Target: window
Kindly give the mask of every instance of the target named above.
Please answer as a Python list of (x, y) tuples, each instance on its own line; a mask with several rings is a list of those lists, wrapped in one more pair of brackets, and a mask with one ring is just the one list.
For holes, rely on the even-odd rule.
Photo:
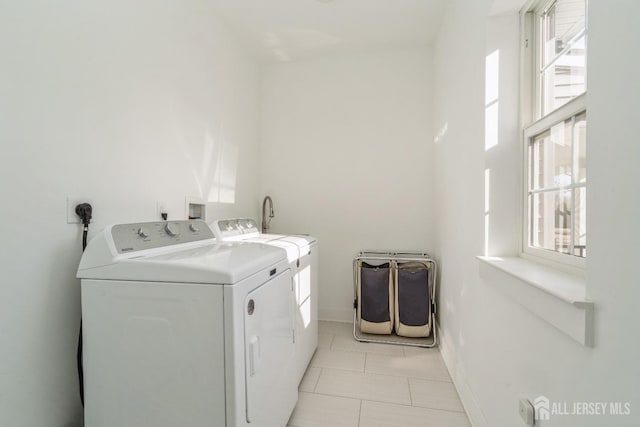
[(524, 96), (528, 101), (523, 109), (526, 178), (525, 183), (524, 252), (575, 265), (583, 265), (587, 252), (586, 219), (587, 185), (586, 151), (587, 135), (586, 91), (587, 87), (587, 45), (586, 0), (547, 0), (534, 2), (524, 13)]
[(539, 97), (539, 116), (543, 116), (560, 107), (572, 99), (586, 91), (586, 22), (585, 18), (586, 6), (585, 0), (556, 0), (543, 9), (538, 19), (537, 37), (539, 46), (537, 56), (539, 56), (538, 77), (540, 90)]

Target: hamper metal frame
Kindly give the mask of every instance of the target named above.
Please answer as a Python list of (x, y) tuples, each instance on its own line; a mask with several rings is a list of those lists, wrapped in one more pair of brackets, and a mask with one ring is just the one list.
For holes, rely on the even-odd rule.
[[(410, 346), (417, 347), (432, 348), (438, 346), (436, 316), (437, 308), (436, 297), (437, 275), (437, 263), (430, 255), (424, 252), (408, 251), (361, 251), (354, 259), (353, 263), (354, 301), (353, 328), (353, 335), (356, 340), (360, 342), (366, 342)], [(401, 340), (385, 339), (375, 339), (358, 335), (357, 316), (357, 309), (358, 305), (357, 296), (357, 285), (358, 261), (374, 261), (383, 263), (388, 262), (419, 262), (428, 263), (432, 271), (429, 275), (431, 319), (432, 325), (431, 333), (432, 337), (432, 342), (426, 343), (420, 343), (408, 340), (429, 340), (429, 337), (415, 338), (403, 338), (408, 341)]]

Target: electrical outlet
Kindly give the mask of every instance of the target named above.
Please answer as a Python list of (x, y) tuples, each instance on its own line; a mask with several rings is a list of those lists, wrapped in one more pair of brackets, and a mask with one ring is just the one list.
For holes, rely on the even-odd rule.
[(519, 412), (522, 419), (528, 427), (533, 427), (535, 422), (535, 414), (534, 407), (528, 399), (524, 398), (519, 400)]
[(82, 203), (87, 203), (91, 204), (95, 211), (95, 206), (94, 199), (87, 197), (83, 197), (67, 196), (66, 200), (67, 204), (67, 224), (80, 224), (81, 222), (80, 217), (76, 214), (75, 210), (76, 206)]
[(166, 202), (162, 201), (158, 201), (157, 204), (157, 217), (158, 219), (162, 219), (162, 215), (164, 212), (164, 214), (168, 213), (167, 210), (166, 206)]

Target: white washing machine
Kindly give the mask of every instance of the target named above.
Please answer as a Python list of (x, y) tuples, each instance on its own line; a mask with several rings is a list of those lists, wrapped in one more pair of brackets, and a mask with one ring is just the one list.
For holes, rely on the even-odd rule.
[(242, 218), (217, 220), (210, 224), (217, 239), (223, 241), (239, 241), (257, 243), (285, 249), (294, 281), (295, 292), (293, 304), (295, 321), (294, 344), (294, 359), (297, 382), (301, 380), (318, 345), (318, 281), (319, 255), (317, 239), (313, 237), (301, 235), (287, 235), (265, 234), (260, 233), (257, 222), (252, 219)]
[(81, 260), (77, 276), (82, 279), (83, 353), (85, 389), (85, 427), (175, 427), (248, 426), (281, 427), (285, 425), (297, 401), (297, 378), (288, 367), (293, 363), (294, 351), (293, 343), (294, 315), (290, 301), (293, 296), (292, 277), (285, 251), (277, 247), (239, 242), (218, 242), (205, 222), (197, 220), (127, 224), (111, 226), (91, 240)]

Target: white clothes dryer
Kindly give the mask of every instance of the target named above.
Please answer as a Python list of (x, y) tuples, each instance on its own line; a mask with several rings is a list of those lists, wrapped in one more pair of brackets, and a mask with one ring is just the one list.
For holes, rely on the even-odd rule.
[(218, 242), (206, 223), (196, 220), (111, 225), (89, 242), (80, 264), (77, 276), (81, 279), (83, 327), (83, 354), (85, 389), (85, 427), (172, 427), (239, 426), (282, 427), (286, 424), (297, 401), (297, 379), (288, 367), (293, 363), (294, 351), (293, 342), (294, 316), (290, 301), (293, 296), (292, 277), (285, 251), (277, 247), (239, 242)]
[(210, 224), (217, 239), (221, 241), (239, 241), (257, 243), (282, 248), (287, 252), (287, 257), (293, 277), (295, 292), (293, 304), (295, 321), (294, 334), (294, 363), (297, 380), (300, 382), (318, 346), (318, 279), (319, 257), (318, 243), (316, 238), (304, 235), (291, 235), (265, 234), (261, 233), (256, 221), (248, 218), (220, 219)]

